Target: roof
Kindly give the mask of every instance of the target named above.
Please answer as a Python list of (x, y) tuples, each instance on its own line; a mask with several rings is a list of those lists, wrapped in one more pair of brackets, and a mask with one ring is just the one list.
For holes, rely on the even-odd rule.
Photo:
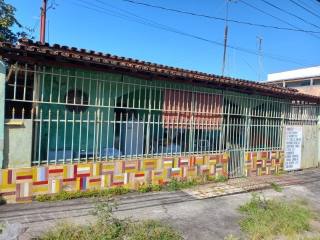
[(62, 46), (58, 44), (49, 45), (38, 42), (34, 42), (28, 39), (21, 39), (18, 44), (13, 44), (5, 42), (0, 42), (0, 56), (6, 59), (10, 62), (16, 61), (29, 63), (30, 62), (40, 64), (57, 64), (61, 66), (69, 64), (97, 69), (104, 71), (119, 71), (135, 75), (153, 77), (159, 79), (165, 79), (181, 81), (188, 83), (204, 85), (208, 87), (222, 88), (224, 89), (252, 94), (257, 94), (316, 103), (320, 103), (320, 97), (300, 93), (293, 89), (284, 88), (277, 86), (240, 79), (222, 76), (195, 71), (178, 68), (122, 57), (84, 49), (79, 49), (74, 47)]
[(288, 71), (280, 72), (276, 73), (268, 74), (268, 78), (267, 81), (273, 81), (286, 80), (303, 79), (313, 77), (320, 77), (320, 66), (313, 66), (315, 67), (303, 68)]

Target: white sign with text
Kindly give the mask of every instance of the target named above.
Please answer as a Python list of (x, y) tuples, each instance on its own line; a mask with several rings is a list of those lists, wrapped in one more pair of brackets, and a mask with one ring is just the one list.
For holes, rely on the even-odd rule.
[(288, 170), (288, 171), (292, 170), (296, 170), (301, 168), (301, 158), (302, 138), (302, 127), (294, 126), (288, 126), (286, 127), (285, 148), (285, 155), (284, 170)]

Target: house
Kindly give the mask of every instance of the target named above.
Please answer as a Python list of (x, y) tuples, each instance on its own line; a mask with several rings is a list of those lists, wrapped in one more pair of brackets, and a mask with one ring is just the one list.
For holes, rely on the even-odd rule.
[(284, 87), (296, 89), (300, 92), (303, 93), (318, 96), (320, 96), (320, 66), (314, 66), (316, 67), (302, 68), (298, 69), (289, 71), (268, 74), (267, 84), (273, 84)]
[[(0, 140), (4, 145), (0, 153), (0, 180), (0, 193), (13, 201), (29, 201), (35, 195), (70, 191), (123, 186), (134, 188), (143, 183), (164, 184), (174, 178), (191, 178), (204, 175), (233, 177), (272, 174), (283, 170), (286, 153), (284, 143), (286, 126), (302, 126), (304, 132), (318, 132), (320, 98), (281, 87), (171, 67), (97, 52), (57, 45), (40, 44), (23, 38), (17, 45), (0, 42), (0, 54), (3, 67), (0, 73), (0, 89), (5, 98), (1, 100)], [(305, 143), (303, 151), (313, 155), (306, 164), (316, 166), (319, 160), (318, 149), (318, 134), (312, 144)]]

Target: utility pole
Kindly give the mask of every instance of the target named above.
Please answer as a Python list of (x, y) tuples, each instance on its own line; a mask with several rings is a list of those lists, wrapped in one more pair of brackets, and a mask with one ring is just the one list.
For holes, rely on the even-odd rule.
[(41, 10), (41, 17), (40, 34), (40, 41), (43, 45), (45, 42), (45, 38), (46, 24), (46, 20), (47, 4), (47, 0), (43, 0)]
[(226, 10), (225, 23), (224, 40), (224, 49), (223, 54), (222, 71), (222, 76), (224, 75), (226, 62), (227, 43), (228, 41), (228, 22), (229, 6), (229, 1), (231, 0), (226, 0)]
[(257, 35), (258, 44), (259, 58), (258, 63), (259, 61), (259, 70), (258, 81), (261, 81), (261, 77), (263, 69), (262, 60), (262, 44), (263, 38), (262, 38), (258, 36)]

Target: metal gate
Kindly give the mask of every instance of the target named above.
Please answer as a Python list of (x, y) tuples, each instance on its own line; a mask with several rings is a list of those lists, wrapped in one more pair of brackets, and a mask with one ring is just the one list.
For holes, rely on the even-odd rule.
[(241, 146), (237, 145), (232, 145), (234, 146), (230, 146), (229, 157), (230, 155), (228, 167), (228, 172), (229, 178), (243, 177), (244, 175), (244, 150), (239, 148)]

